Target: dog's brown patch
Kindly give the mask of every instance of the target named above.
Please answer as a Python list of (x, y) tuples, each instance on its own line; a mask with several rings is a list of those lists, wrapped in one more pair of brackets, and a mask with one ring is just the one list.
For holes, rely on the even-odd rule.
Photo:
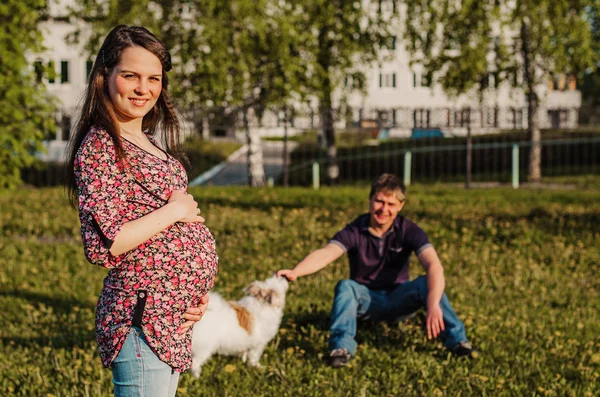
[(240, 305), (234, 301), (228, 301), (229, 305), (233, 308), (236, 313), (240, 326), (246, 330), (250, 335), (252, 332), (253, 322), (253, 318), (249, 311), (244, 307)]

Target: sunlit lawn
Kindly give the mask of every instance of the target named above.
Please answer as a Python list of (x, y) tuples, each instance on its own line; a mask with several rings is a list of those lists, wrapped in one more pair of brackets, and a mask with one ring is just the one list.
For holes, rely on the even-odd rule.
[[(338, 371), (327, 367), (322, 359), (327, 347), (329, 312), (335, 282), (347, 275), (346, 260), (340, 260), (317, 275), (305, 277), (291, 286), (281, 330), (261, 359), (264, 369), (246, 368), (237, 357), (218, 357), (210, 360), (198, 381), (189, 374), (182, 375), (178, 396), (273, 396), (522, 395), (593, 396), (600, 395), (600, 190), (571, 190), (495, 189), (466, 191), (458, 187), (418, 186), (410, 189), (404, 215), (418, 222), (428, 233), (443, 260), (447, 282), (446, 291), (454, 307), (467, 326), (467, 334), (480, 351), (480, 357), (473, 361), (453, 359), (438, 342), (427, 341), (422, 330), (422, 315), (400, 324), (363, 325), (358, 336), (360, 347), (350, 367)], [(112, 394), (111, 371), (102, 368), (96, 350), (93, 327), (96, 298), (106, 271), (86, 263), (82, 252), (76, 211), (68, 206), (61, 189), (21, 190), (0, 194), (0, 396), (95, 396)], [(291, 267), (306, 254), (326, 243), (335, 231), (366, 209), (367, 188), (249, 190), (245, 188), (198, 188), (193, 191), (217, 240), (221, 268), (215, 288), (231, 298), (240, 298), (243, 287), (253, 280), (267, 277), (278, 268)], [(412, 262), (412, 276), (421, 273), (417, 262)]]

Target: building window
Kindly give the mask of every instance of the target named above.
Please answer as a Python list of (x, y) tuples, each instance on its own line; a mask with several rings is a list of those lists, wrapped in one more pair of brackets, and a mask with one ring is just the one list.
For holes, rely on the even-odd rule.
[(89, 60), (87, 60), (86, 63), (86, 79), (89, 79), (93, 65), (93, 61)]
[(61, 60), (61, 83), (64, 84), (69, 82), (69, 61), (67, 61), (63, 60), (62, 62)]
[(428, 79), (426, 74), (422, 73), (415, 73), (417, 72), (413, 73), (413, 87), (417, 88), (418, 87), (429, 87), (431, 86), (430, 81), (430, 79)]
[(378, 124), (379, 128), (392, 128), (395, 126), (396, 122), (396, 113), (394, 109), (390, 109), (388, 110), (378, 110), (377, 112), (377, 116)]
[(481, 78), (480, 84), (480, 88), (483, 90), (489, 88), (490, 84), (490, 79), (488, 73)]
[(522, 128), (523, 124), (523, 113), (522, 109), (512, 108), (511, 108), (509, 112), (509, 122), (513, 127), (514, 129), (521, 128)]
[(522, 83), (522, 77), (520, 71), (517, 71), (512, 74), (512, 81), (513, 87), (520, 87)]
[(61, 125), (61, 133), (60, 140), (64, 141), (68, 141), (69, 140), (72, 127), (72, 121), (70, 116), (64, 115), (62, 116)]
[(389, 73), (385, 74), (381, 73), (379, 75), (379, 84), (380, 88), (395, 88), (396, 86), (396, 74), (394, 73)]
[(430, 110), (428, 109), (415, 109), (413, 112), (413, 118), (414, 128), (430, 127)]
[(49, 61), (48, 65), (49, 73), (48, 79), (48, 83), (52, 84), (55, 83), (55, 78), (56, 74), (55, 67), (55, 62), (53, 61)]
[(484, 127), (498, 127), (498, 115), (499, 111), (498, 108), (485, 108), (481, 109), (481, 126)]
[(381, 48), (384, 48), (390, 50), (396, 50), (396, 43), (397, 39), (396, 36), (391, 36), (387, 38), (386, 38), (385, 42), (381, 45)]
[(363, 87), (364, 85), (364, 75), (360, 73), (353, 73), (351, 74), (346, 76), (345, 79), (345, 85), (347, 88), (354, 89), (359, 89)]
[(496, 88), (498, 88), (499, 78), (499, 74), (496, 72), (492, 72), (494, 73), (489, 73), (483, 76), (480, 81), (480, 85), (481, 89)]
[(34, 71), (36, 79), (36, 80), (38, 83), (42, 82), (43, 77), (44, 73), (44, 67), (42, 61), (35, 61), (34, 64)]
[(379, 0), (378, 3), (378, 11), (380, 15), (383, 12), (389, 12), (396, 13), (397, 9), (397, 0)]
[(429, 78), (428, 78), (426, 74), (422, 74), (421, 77), (421, 86), (424, 87), (429, 87), (431, 86), (431, 82)]
[(555, 90), (557, 90), (561, 91), (565, 90), (566, 86), (566, 77), (564, 74), (554, 75), (553, 88)]
[(497, 72), (492, 72), (490, 76), (491, 82), (491, 86), (495, 87), (493, 88), (498, 88), (500, 83), (500, 74)]
[(457, 110), (453, 112), (453, 126), (456, 127), (463, 127), (467, 124), (468, 116), (465, 111), (461, 110)]
[(563, 127), (568, 123), (568, 110), (564, 109), (552, 109), (548, 111), (548, 117), (550, 120), (551, 128), (555, 129)]

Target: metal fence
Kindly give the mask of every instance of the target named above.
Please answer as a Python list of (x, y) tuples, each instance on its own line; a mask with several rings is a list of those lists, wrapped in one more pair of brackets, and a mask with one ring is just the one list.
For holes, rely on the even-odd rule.
[[(459, 108), (339, 109), (333, 112), (335, 135), (337, 177), (334, 184), (367, 184), (383, 172), (394, 173), (404, 178), (405, 183), (460, 182), (468, 186), (483, 183), (502, 183), (516, 187), (526, 181), (531, 143), (527, 131), (527, 108), (513, 108), (484, 107), (480, 108)], [(296, 112), (291, 115), (276, 114), (265, 118), (259, 129), (263, 139), (262, 148), (265, 173), (268, 182), (273, 185), (318, 186), (332, 182), (328, 175), (331, 158), (327, 156), (328, 143), (322, 133), (322, 117), (315, 111)], [(545, 108), (538, 113), (542, 130), (541, 169), (544, 181), (552, 181), (554, 177), (567, 178), (600, 173), (600, 127), (580, 124), (582, 116), (578, 108)], [(216, 185), (247, 184), (247, 157), (240, 156), (221, 172), (202, 182)], [(238, 132), (237, 139), (244, 140), (244, 136)]]
[[(337, 177), (334, 184), (367, 184), (384, 172), (394, 173), (402, 177), (406, 183), (464, 183), (469, 186), (484, 183), (498, 183), (518, 186), (526, 181), (531, 143), (527, 131), (527, 109), (514, 107), (361, 109), (345, 107), (332, 112), (335, 137)], [(250, 151), (254, 160), (258, 151), (263, 164), (265, 182), (271, 185), (298, 186), (318, 186), (331, 183), (328, 173), (331, 158), (327, 156), (329, 144), (322, 133), (324, 117), (314, 110), (295, 110), (284, 113), (268, 113), (259, 124), (255, 119), (249, 133), (262, 138), (249, 145), (239, 114), (212, 115), (208, 120), (193, 120), (190, 134), (212, 140), (235, 140), (245, 145), (220, 164), (216, 164), (199, 175), (190, 175), (190, 181), (196, 184), (229, 185), (244, 185), (248, 183), (248, 160)], [(539, 117), (542, 130), (541, 167), (543, 181), (576, 179), (583, 175), (600, 175), (600, 126), (595, 124), (599, 114), (598, 109), (576, 108), (545, 108), (540, 111)], [(41, 186), (61, 184), (63, 172), (61, 164), (48, 163), (22, 172), (24, 180), (30, 184)]]

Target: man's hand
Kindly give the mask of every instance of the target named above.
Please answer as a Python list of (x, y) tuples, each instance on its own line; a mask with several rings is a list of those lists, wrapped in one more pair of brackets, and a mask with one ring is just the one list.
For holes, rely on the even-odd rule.
[(295, 281), (297, 278), (293, 270), (287, 269), (283, 269), (276, 272), (277, 277), (284, 277), (289, 281)]
[(201, 299), (198, 307), (191, 307), (185, 312), (183, 316), (186, 321), (179, 329), (177, 332), (181, 334), (187, 331), (193, 325), (197, 322), (201, 320), (208, 307), (209, 299), (208, 295), (204, 295)]
[(429, 305), (427, 309), (427, 318), (426, 322), (427, 328), (427, 333), (428, 339), (436, 338), (445, 328), (443, 318), (443, 313), (439, 304)]

